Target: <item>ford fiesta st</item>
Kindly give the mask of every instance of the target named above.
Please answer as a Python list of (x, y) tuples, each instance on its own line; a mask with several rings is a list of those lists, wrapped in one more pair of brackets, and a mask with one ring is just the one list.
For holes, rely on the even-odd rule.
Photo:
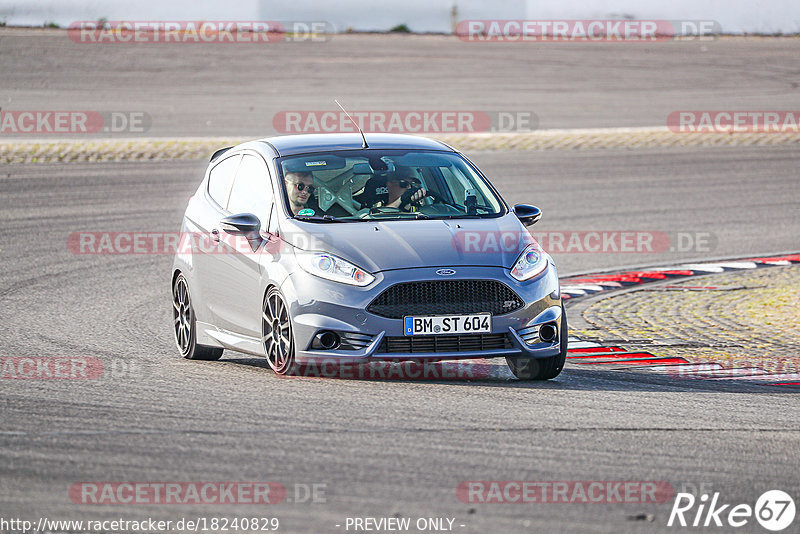
[(510, 208), (476, 166), (463, 155), (443, 143), (421, 137), (383, 134), (335, 134), (273, 137), (219, 150), (213, 155), (202, 182), (186, 208), (181, 235), (191, 244), (179, 247), (172, 270), (174, 335), (181, 354), (189, 359), (216, 360), (227, 349), (265, 357), (276, 374), (289, 374), (308, 362), (428, 361), (504, 357), (515, 377), (540, 381), (557, 376), (563, 368), (567, 346), (567, 326), (555, 265), (525, 229), (541, 217), (540, 209), (523, 203)]

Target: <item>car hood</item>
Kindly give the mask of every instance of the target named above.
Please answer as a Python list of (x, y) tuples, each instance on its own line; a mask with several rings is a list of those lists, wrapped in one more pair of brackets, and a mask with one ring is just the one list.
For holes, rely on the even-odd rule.
[(499, 218), (427, 220), (373, 221), (345, 223), (310, 223), (292, 219), (283, 233), (283, 238), (297, 248), (307, 251), (324, 251), (334, 254), (371, 272), (418, 267), (485, 266), (511, 268), (513, 263), (527, 244), (534, 242), (532, 237), (514, 214), (510, 213)]

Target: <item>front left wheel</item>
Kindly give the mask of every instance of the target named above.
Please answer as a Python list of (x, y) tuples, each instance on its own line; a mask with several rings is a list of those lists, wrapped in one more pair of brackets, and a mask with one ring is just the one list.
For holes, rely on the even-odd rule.
[(274, 287), (268, 291), (264, 301), (262, 316), (262, 340), (269, 365), (276, 374), (290, 374), (294, 368), (295, 360), (295, 349), (291, 319), (287, 305), (279, 290)]
[(184, 358), (196, 360), (218, 360), (223, 354), (222, 348), (199, 345), (196, 342), (196, 319), (192, 305), (187, 282), (183, 275), (179, 274), (173, 285), (173, 312), (175, 340), (181, 354)]

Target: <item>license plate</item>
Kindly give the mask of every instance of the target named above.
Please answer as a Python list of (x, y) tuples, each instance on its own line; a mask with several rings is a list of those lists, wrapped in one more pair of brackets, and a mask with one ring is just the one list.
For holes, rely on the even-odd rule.
[(408, 336), (419, 335), (465, 334), (476, 333), (491, 333), (492, 318), (490, 313), (479, 313), (481, 314), (438, 316), (404, 316), (404, 335)]

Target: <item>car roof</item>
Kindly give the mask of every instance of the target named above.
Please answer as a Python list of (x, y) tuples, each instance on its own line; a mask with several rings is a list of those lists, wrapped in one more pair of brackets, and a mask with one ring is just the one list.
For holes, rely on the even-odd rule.
[[(280, 136), (265, 138), (260, 141), (270, 144), (279, 156), (293, 155), (314, 152), (320, 152), (342, 150), (358, 150), (363, 148), (363, 141), (361, 135), (357, 133), (348, 133), (346, 134), (307, 134)], [(455, 152), (452, 148), (440, 141), (418, 136), (395, 134), (382, 134), (370, 133), (365, 135), (368, 145), (370, 149), (417, 149)]]

